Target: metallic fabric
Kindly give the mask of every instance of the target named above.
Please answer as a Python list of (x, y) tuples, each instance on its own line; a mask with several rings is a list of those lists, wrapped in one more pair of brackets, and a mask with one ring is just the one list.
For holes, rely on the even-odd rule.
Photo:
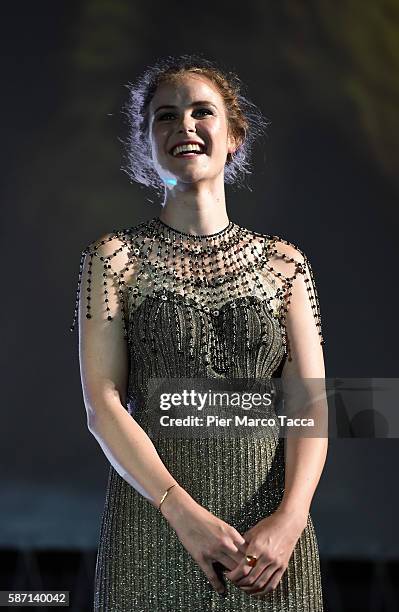
[[(151, 378), (246, 378), (271, 379), (280, 375), (285, 360), (290, 358), (289, 343), (285, 328), (285, 317), (290, 301), (290, 289), (298, 273), (305, 276), (316, 325), (323, 344), (318, 297), (310, 264), (306, 256), (295, 246), (296, 259), (284, 254), (284, 245), (293, 245), (282, 238), (258, 233), (231, 222), (220, 232), (202, 237), (177, 231), (156, 217), (131, 228), (112, 232), (104, 239), (91, 243), (82, 253), (74, 320), (71, 329), (75, 327), (79, 301), (86, 296), (86, 316), (90, 319), (93, 300), (104, 300), (104, 315), (111, 323), (122, 312), (123, 332), (129, 351), (128, 411), (149, 435), (152, 417), (148, 401), (148, 384)], [(95, 610), (99, 612), (253, 611), (286, 612), (321, 612), (323, 608), (321, 579), (317, 540), (310, 513), (305, 528), (295, 547), (288, 566), (276, 589), (259, 598), (249, 595), (226, 579), (227, 595), (223, 597), (216, 592), (196, 562), (192, 559), (163, 515), (111, 467), (101, 523), (95, 578)], [(278, 508), (284, 492), (284, 439), (274, 432), (266, 436), (214, 436), (195, 438), (157, 436), (153, 441), (161, 459), (175, 479), (199, 503), (242, 533)], [(95, 291), (95, 266), (102, 268), (105, 292)], [(281, 261), (286, 267), (286, 274), (281, 273)]]

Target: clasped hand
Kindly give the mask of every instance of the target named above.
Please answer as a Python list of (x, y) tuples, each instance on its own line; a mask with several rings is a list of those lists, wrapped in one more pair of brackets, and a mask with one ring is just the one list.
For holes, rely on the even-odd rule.
[[(297, 541), (306, 525), (306, 521), (283, 510), (278, 509), (271, 515), (266, 517), (242, 534), (247, 544), (247, 549), (242, 559), (234, 569), (224, 572), (224, 576), (248, 594), (260, 597), (276, 588), (287, 567)], [(254, 555), (257, 559), (255, 566), (251, 568), (246, 559), (246, 555)]]

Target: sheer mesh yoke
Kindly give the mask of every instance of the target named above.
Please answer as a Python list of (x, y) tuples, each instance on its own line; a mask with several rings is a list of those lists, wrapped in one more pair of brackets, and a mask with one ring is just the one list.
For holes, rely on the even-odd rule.
[[(269, 379), (280, 375), (286, 359), (291, 359), (286, 315), (296, 298), (295, 283), (302, 281), (300, 299), (309, 297), (306, 319), (312, 329), (312, 309), (315, 327), (313, 338), (323, 343), (318, 300), (310, 264), (301, 250), (280, 237), (262, 234), (243, 228), (232, 222), (216, 234), (198, 237), (175, 230), (156, 217), (132, 228), (112, 232), (83, 249), (72, 331), (79, 315), (81, 323), (88, 327), (95, 318), (100, 330), (114, 324), (127, 341), (129, 360), (127, 410), (144, 431), (150, 436), (162, 461), (177, 482), (200, 504), (242, 533), (277, 509), (283, 497), (285, 484), (285, 439), (276, 432), (255, 434), (250, 427), (247, 434), (218, 437), (211, 435), (201, 437), (151, 436), (153, 408), (147, 394), (148, 382), (152, 377), (169, 378)], [(111, 464), (100, 532), (95, 578), (94, 610), (100, 612), (193, 612), (204, 611), (323, 612), (323, 605), (317, 539), (310, 515), (277, 588), (261, 597), (251, 597), (227, 579), (225, 598), (216, 593), (204, 573), (186, 550), (165, 518)]]
[[(186, 305), (197, 310), (201, 317), (207, 319), (210, 327), (220, 326), (220, 319), (226, 314), (224, 308), (237, 313), (237, 306), (251, 305), (259, 310), (262, 304), (266, 307), (268, 314), (279, 322), (286, 357), (291, 360), (289, 340), (286, 330), (286, 316), (289, 308), (293, 285), (298, 275), (303, 275), (321, 343), (323, 345), (319, 300), (310, 261), (298, 247), (278, 236), (262, 234), (244, 228), (232, 222), (223, 230), (212, 235), (200, 236), (186, 234), (170, 227), (158, 218), (154, 218), (131, 228), (113, 231), (103, 239), (95, 241), (82, 251), (74, 317), (71, 332), (75, 328), (81, 294), (86, 302), (86, 317), (91, 318), (91, 301), (101, 299), (104, 306), (104, 316), (111, 321), (118, 310), (122, 316), (124, 336), (129, 340), (129, 327), (135, 311), (148, 298), (159, 301), (160, 308), (164, 301)], [(103, 287), (94, 293), (91, 278), (94, 257), (98, 259), (103, 269)], [(260, 343), (268, 341), (264, 317), (260, 316), (262, 329), (258, 339)], [(87, 257), (87, 281), (82, 289), (82, 272)], [(205, 362), (210, 357), (208, 351), (204, 351)], [(245, 340), (248, 346), (248, 328)]]

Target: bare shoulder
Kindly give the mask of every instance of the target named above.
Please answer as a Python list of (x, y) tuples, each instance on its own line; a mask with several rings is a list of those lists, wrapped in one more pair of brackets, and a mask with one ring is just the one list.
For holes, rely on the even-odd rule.
[(130, 240), (130, 231), (127, 229), (121, 229), (119, 230), (113, 230), (102, 235), (92, 241), (85, 247), (84, 252), (92, 255), (96, 255), (104, 257), (113, 257), (122, 250), (128, 248)]
[(321, 327), (321, 320), (319, 299), (311, 264), (305, 252), (301, 247), (286, 239), (279, 236), (269, 236), (268, 249), (268, 260), (269, 266), (278, 277), (283, 286), (285, 304), (282, 318), (285, 329), (289, 329), (289, 333), (286, 337), (288, 360), (291, 361), (291, 345), (290, 336), (293, 332), (293, 322), (298, 331), (298, 338), (302, 336), (307, 325), (305, 321), (311, 321), (313, 315), (315, 326), (308, 324), (308, 329), (316, 329), (321, 343), (324, 343)]
[(305, 263), (307, 258), (303, 250), (299, 245), (292, 242), (285, 238), (276, 235), (272, 235), (268, 237), (270, 241), (269, 246), (270, 249), (276, 252), (276, 254), (282, 256), (288, 260), (292, 260), (295, 262)]
[(280, 236), (274, 235), (268, 235), (267, 252), (268, 260), (272, 269), (280, 276), (286, 279), (292, 279), (296, 277), (299, 272), (304, 272), (308, 264), (308, 260), (306, 254), (300, 246)]
[(112, 230), (101, 235), (81, 250), (81, 255), (76, 293), (74, 316), (70, 330), (74, 331), (78, 317), (79, 307), (81, 314), (81, 320), (105, 318), (107, 320), (120, 317), (124, 318), (124, 287), (139, 265), (138, 259), (137, 246), (140, 242), (140, 231), (141, 225), (125, 229)]
[(134, 231), (136, 228), (123, 229), (115, 230), (105, 233), (94, 240), (83, 249), (82, 253), (88, 256), (93, 265), (100, 264), (107, 269), (117, 272), (122, 271), (129, 263), (132, 259), (134, 252), (135, 243), (134, 239), (137, 233)]

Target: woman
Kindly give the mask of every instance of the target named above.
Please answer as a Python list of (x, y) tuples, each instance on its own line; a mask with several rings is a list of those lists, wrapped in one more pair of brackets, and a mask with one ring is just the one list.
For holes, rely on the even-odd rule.
[(128, 229), (116, 230), (91, 243), (82, 253), (74, 321), (79, 315), (81, 376), (89, 427), (111, 463), (98, 550), (95, 580), (95, 610), (118, 612), (211, 610), (322, 611), (323, 607), (317, 542), (309, 509), (325, 461), (327, 446), (326, 438), (279, 437), (278, 433), (197, 436), (185, 433), (151, 435), (159, 414), (151, 410), (151, 382), (158, 379), (259, 380), (306, 378), (324, 379), (324, 369), (319, 304), (309, 261), (303, 252), (285, 239), (245, 229), (227, 218), (224, 182), (237, 183), (248, 170), (248, 159), (252, 141), (265, 125), (259, 112), (240, 92), (238, 78), (199, 56), (183, 56), (165, 59), (148, 70), (131, 88), (127, 114), (131, 124), (127, 170), (132, 179), (163, 192), (162, 214)]

